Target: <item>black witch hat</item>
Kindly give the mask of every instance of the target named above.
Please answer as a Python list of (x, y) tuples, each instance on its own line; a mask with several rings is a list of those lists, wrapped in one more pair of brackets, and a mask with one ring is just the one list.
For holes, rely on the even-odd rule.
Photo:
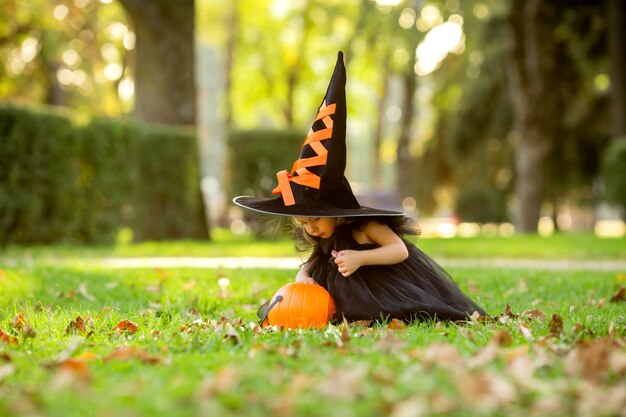
[(308, 217), (347, 217), (370, 216), (400, 216), (404, 213), (361, 206), (355, 197), (349, 183), (344, 174), (346, 162), (346, 98), (345, 94), (346, 74), (343, 58), (343, 53), (339, 51), (336, 65), (326, 93), (308, 135), (302, 145), (299, 159), (294, 162), (291, 171), (284, 170), (277, 173), (278, 185), (272, 192), (282, 196), (277, 198), (265, 198), (241, 196), (232, 199), (235, 204), (258, 212), (283, 216)]

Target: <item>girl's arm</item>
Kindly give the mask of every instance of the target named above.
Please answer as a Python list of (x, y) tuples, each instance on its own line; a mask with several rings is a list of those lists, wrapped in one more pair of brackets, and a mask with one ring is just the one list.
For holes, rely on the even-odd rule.
[(297, 274), (295, 280), (295, 282), (301, 282), (305, 283), (316, 284), (315, 280), (311, 277), (310, 277), (305, 265), (303, 265)]
[(400, 263), (408, 257), (408, 251), (405, 244), (399, 236), (386, 225), (373, 221), (368, 223), (362, 231), (357, 232), (359, 235), (357, 240), (367, 243), (374, 243), (380, 246), (374, 249), (361, 251), (349, 250), (342, 250), (337, 253), (335, 261), (339, 268), (339, 272), (344, 276), (349, 276), (361, 266), (368, 265), (388, 265)]

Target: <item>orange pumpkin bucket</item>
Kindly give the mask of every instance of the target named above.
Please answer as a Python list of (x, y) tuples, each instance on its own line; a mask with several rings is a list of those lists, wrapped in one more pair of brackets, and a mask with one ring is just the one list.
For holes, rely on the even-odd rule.
[(269, 325), (291, 329), (298, 328), (310, 328), (312, 327), (320, 329), (327, 325), (333, 317), (335, 313), (335, 304), (329, 293), (320, 285), (304, 283), (289, 283), (277, 290), (272, 297), (265, 314), (261, 321), (262, 325)]

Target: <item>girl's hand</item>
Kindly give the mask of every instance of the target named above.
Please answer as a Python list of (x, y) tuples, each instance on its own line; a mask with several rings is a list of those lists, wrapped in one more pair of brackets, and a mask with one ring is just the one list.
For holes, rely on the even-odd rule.
[(338, 252), (333, 251), (332, 254), (335, 258), (335, 263), (337, 264), (339, 272), (345, 277), (349, 276), (356, 271), (359, 267), (363, 265), (361, 254), (359, 251), (351, 250), (343, 250)]
[(297, 274), (295, 280), (296, 283), (303, 283), (316, 284), (315, 280), (311, 277), (310, 277), (308, 272), (305, 267), (304, 268), (303, 266)]
[(302, 276), (297, 276), (295, 282), (299, 283), (316, 284), (317, 284), (316, 282), (313, 278)]

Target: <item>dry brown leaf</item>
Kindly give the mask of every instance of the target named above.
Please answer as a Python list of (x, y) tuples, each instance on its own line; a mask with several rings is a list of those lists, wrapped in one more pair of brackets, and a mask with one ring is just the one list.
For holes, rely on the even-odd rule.
[(582, 375), (586, 379), (596, 382), (600, 381), (606, 373), (609, 367), (609, 359), (611, 352), (611, 348), (615, 347), (611, 338), (603, 338), (591, 341), (579, 341), (566, 357), (564, 367), (565, 372), (570, 376)]
[(611, 303), (626, 302), (626, 288), (624, 287), (620, 287), (618, 291), (611, 297), (610, 301)]
[(89, 382), (91, 379), (91, 375), (88, 366), (82, 360), (71, 358), (61, 361), (57, 365), (58, 372), (71, 374), (74, 377), (83, 382)]
[(404, 329), (406, 328), (406, 324), (402, 321), (394, 318), (387, 324), (387, 328), (390, 329), (397, 330)]
[(490, 343), (495, 345), (498, 346), (505, 346), (509, 345), (512, 341), (512, 336), (508, 329), (502, 329), (494, 334), (490, 342)]
[(426, 366), (437, 366), (449, 369), (465, 368), (465, 361), (453, 345), (442, 343), (433, 343), (421, 352), (422, 363)]
[(351, 338), (349, 325), (345, 317), (344, 318), (342, 324), (340, 328), (341, 335), (341, 339), (340, 339), (343, 345), (346, 345), (350, 343)]
[(97, 359), (97, 355), (95, 353), (91, 352), (84, 352), (76, 357), (77, 360), (86, 361), (91, 361)]
[(508, 317), (514, 317), (514, 313), (513, 315), (511, 307), (509, 303), (507, 303), (505, 309), (504, 315)]
[(82, 333), (86, 332), (86, 327), (85, 322), (81, 316), (77, 316), (75, 320), (70, 321), (70, 322), (66, 328), (66, 334), (73, 334), (78, 333), (76, 332)]
[(236, 329), (229, 325), (224, 336), (224, 338), (230, 341), (234, 345), (238, 345), (240, 341), (240, 336)]
[(20, 342), (19, 341), (18, 339), (6, 333), (0, 329), (0, 342), (1, 342), (8, 345), (16, 345)]
[(610, 416), (623, 416), (626, 409), (626, 388), (622, 383), (611, 387), (604, 386), (591, 383), (587, 383), (580, 388), (576, 406), (578, 416), (583, 417)]
[(385, 332), (383, 336), (374, 344), (374, 349), (381, 352), (392, 353), (406, 346), (406, 342), (405, 342), (400, 339), (392, 332)]
[(17, 315), (14, 316), (11, 323), (11, 327), (12, 327), (17, 330), (22, 331), (26, 323), (24, 314), (21, 310)]
[(494, 344), (490, 343), (482, 349), (477, 352), (471, 359), (468, 363), (468, 368), (477, 368), (482, 367), (488, 364), (493, 362), (496, 358), (498, 354), (498, 346)]
[(425, 400), (417, 396), (415, 397), (409, 398), (395, 403), (390, 413), (390, 417), (419, 417), (426, 416), (430, 415), (427, 404), (426, 404)]
[(363, 382), (368, 372), (368, 370), (365, 364), (360, 364), (353, 367), (337, 369), (332, 370), (328, 378), (324, 383), (319, 385), (320, 393), (326, 397), (333, 399), (353, 399), (359, 397), (363, 392)]
[(536, 309), (531, 309), (533, 310), (527, 310), (522, 313), (522, 316), (527, 319), (531, 320), (536, 319), (542, 321), (545, 317), (545, 313), (540, 310)]
[(118, 332), (119, 333), (127, 332), (132, 333), (136, 333), (138, 330), (138, 325), (135, 323), (131, 321), (127, 320), (124, 320), (120, 322), (113, 328), (113, 330)]
[(531, 331), (521, 322), (518, 322), (518, 326), (520, 331), (526, 340), (531, 341), (533, 340), (533, 336)]
[(119, 348), (115, 350), (115, 351), (104, 357), (104, 362), (108, 362), (112, 360), (128, 360), (137, 359), (146, 364), (158, 364), (163, 361), (157, 356), (151, 355), (142, 349), (136, 348)]
[(88, 290), (87, 289), (87, 284), (86, 282), (82, 282), (79, 286), (79, 291), (78, 291), (83, 297), (89, 301), (95, 301), (96, 299), (93, 295), (89, 294)]
[(559, 336), (563, 331), (563, 321), (561, 317), (557, 314), (555, 312), (552, 316), (551, 322), (549, 324), (549, 331), (552, 336)]
[(208, 398), (223, 392), (231, 392), (236, 389), (238, 384), (239, 384), (240, 378), (236, 369), (230, 366), (227, 366), (219, 370), (219, 371), (216, 375), (208, 379), (204, 382), (200, 392), (201, 398)]
[(24, 313), (21, 311), (16, 315), (14, 316), (10, 324), (11, 328), (20, 333), (21, 333), (24, 338), (35, 337), (36, 333), (26, 321)]

